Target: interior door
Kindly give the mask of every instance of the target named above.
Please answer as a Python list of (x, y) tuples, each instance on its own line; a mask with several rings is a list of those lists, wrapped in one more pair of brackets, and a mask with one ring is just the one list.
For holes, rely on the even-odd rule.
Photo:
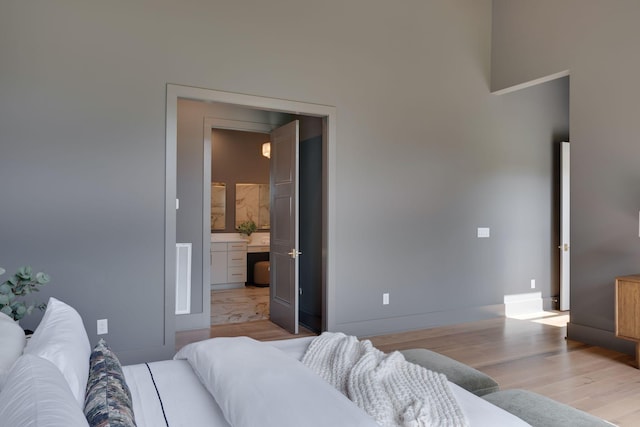
[(299, 241), (298, 184), (299, 166), (298, 159), (299, 137), (299, 122), (296, 120), (272, 131), (271, 136), (271, 157), (270, 174), (271, 188), (270, 213), (271, 217), (270, 244), (270, 320), (293, 334), (298, 334), (299, 286)]
[(560, 288), (559, 307), (561, 311), (565, 311), (570, 310), (570, 142), (562, 142), (561, 149), (561, 183), (560, 196), (561, 200), (560, 205), (560, 240)]

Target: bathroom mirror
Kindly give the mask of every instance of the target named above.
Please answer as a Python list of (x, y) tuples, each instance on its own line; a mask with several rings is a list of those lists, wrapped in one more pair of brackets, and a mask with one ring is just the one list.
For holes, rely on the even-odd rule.
[(253, 220), (256, 224), (258, 229), (262, 230), (266, 230), (270, 228), (270, 188), (269, 184), (256, 184), (249, 183), (245, 184), (236, 184), (236, 203), (235, 226), (237, 227), (242, 223), (249, 220)]
[(211, 231), (218, 230), (225, 230), (226, 226), (226, 183), (214, 182), (211, 185)]

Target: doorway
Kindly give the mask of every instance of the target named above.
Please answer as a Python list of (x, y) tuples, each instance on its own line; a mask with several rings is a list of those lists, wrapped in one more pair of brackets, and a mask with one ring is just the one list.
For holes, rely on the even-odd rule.
[[(175, 252), (177, 221), (177, 167), (178, 99), (202, 101), (208, 104), (216, 104), (224, 110), (220, 120), (241, 120), (257, 114), (266, 119), (267, 124), (276, 124), (271, 118), (281, 115), (303, 114), (321, 119), (323, 131), (321, 139), (322, 153), (322, 190), (321, 253), (322, 315), (321, 330), (331, 329), (335, 322), (333, 311), (335, 296), (334, 282), (335, 268), (335, 202), (335, 108), (333, 107), (276, 99), (259, 97), (174, 85), (167, 85), (167, 145), (166, 182), (165, 289), (168, 303), (174, 301), (175, 283), (172, 279), (175, 275)], [(191, 293), (195, 309), (192, 313), (175, 316), (176, 330), (197, 329), (207, 327), (210, 322), (210, 292), (204, 278), (209, 276), (210, 224), (209, 212), (204, 215), (204, 206), (208, 211), (211, 200), (203, 200), (201, 195), (198, 203), (193, 203), (200, 206), (200, 221), (195, 221), (188, 227), (200, 227), (200, 246), (194, 237), (194, 247), (201, 252), (193, 257), (199, 257), (202, 263), (202, 279), (194, 284), (196, 289)], [(185, 207), (181, 200), (180, 208)]]
[[(268, 143), (270, 126), (266, 126), (259, 132), (252, 128), (252, 132), (237, 129), (245, 127), (244, 122), (226, 122), (221, 125), (214, 119), (207, 119), (207, 123), (215, 127), (203, 129), (211, 134), (211, 152), (210, 173), (211, 179), (208, 186), (206, 180), (202, 188), (211, 195), (203, 194), (203, 200), (210, 196), (211, 202), (211, 261), (210, 265), (211, 303), (211, 326), (269, 319), (269, 281), (261, 277), (254, 277), (255, 264), (262, 261), (270, 261), (270, 208), (269, 204), (270, 158), (263, 153), (263, 144)], [(241, 241), (237, 230), (241, 223), (250, 222), (256, 225), (256, 231)], [(227, 251), (228, 242), (237, 242), (243, 250), (232, 252)], [(236, 267), (228, 267), (228, 256), (230, 261)], [(205, 137), (204, 145), (209, 144)]]
[[(205, 133), (211, 132), (211, 172), (203, 174), (211, 177), (211, 183), (206, 179), (203, 186), (205, 192), (210, 188), (210, 195), (203, 194), (203, 199), (211, 198), (211, 324), (216, 325), (269, 319), (293, 332), (299, 324), (314, 332), (322, 331), (322, 277), (323, 169), (322, 154), (323, 128), (321, 118), (297, 115), (289, 124), (295, 124), (296, 140), (300, 139), (296, 155), (278, 155), (282, 148), (278, 138), (293, 127), (286, 125), (278, 128), (278, 133), (250, 132), (237, 130), (245, 127), (243, 122), (224, 122), (224, 128), (215, 127), (217, 119), (206, 119)], [(285, 237), (285, 247), (278, 246), (283, 238), (271, 224), (282, 225), (283, 215), (290, 218), (289, 208), (274, 217), (270, 200), (280, 200), (273, 191), (281, 187), (277, 178), (273, 154), (282, 160), (287, 176), (297, 170), (296, 202), (286, 206), (297, 206), (298, 224), (295, 232), (284, 230), (286, 236), (298, 235), (299, 239), (294, 242)], [(242, 275), (227, 275), (226, 247), (240, 238), (236, 230), (243, 221), (252, 221), (258, 228), (246, 242), (239, 242), (247, 251), (235, 251), (232, 258), (242, 264)], [(276, 286), (270, 286), (268, 273), (262, 269), (270, 269)], [(284, 275), (276, 273), (284, 268), (292, 267), (294, 262), (297, 266)], [(294, 247), (301, 256), (292, 257), (286, 253)], [(265, 153), (264, 144), (269, 144), (273, 151)], [(285, 300), (282, 291), (286, 286), (289, 297)], [(210, 143), (205, 139), (205, 147)]]

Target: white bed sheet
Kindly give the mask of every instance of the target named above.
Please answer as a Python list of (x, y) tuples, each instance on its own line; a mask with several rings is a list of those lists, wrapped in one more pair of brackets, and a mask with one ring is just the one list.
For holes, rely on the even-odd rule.
[[(166, 425), (158, 397), (159, 392), (162, 400), (169, 427), (231, 427), (226, 421), (219, 406), (200, 381), (186, 360), (168, 360), (148, 364), (153, 374), (154, 384), (146, 364), (124, 366), (123, 369), (127, 383), (131, 390), (135, 417), (138, 427), (161, 427)], [(524, 421), (452, 383), (449, 383), (454, 394), (471, 427), (514, 427), (529, 426)], [(268, 342), (294, 358), (300, 360), (313, 337), (274, 341)]]
[[(201, 383), (189, 364), (186, 360), (168, 360), (148, 363), (153, 375), (153, 381), (146, 364), (124, 366), (123, 371), (132, 395), (132, 401), (135, 419), (138, 427), (161, 427), (165, 426), (176, 427), (231, 427), (226, 421), (218, 405), (214, 399)], [(162, 407), (158, 395), (162, 396)], [(163, 413), (163, 408), (166, 415), (166, 423)]]

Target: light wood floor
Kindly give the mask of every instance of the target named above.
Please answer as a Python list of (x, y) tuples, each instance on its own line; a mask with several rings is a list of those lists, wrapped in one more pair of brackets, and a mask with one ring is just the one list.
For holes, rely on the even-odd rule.
[[(566, 315), (552, 313), (547, 316), (523, 320), (499, 318), (451, 326), (378, 336), (369, 338), (375, 346), (385, 351), (413, 348), (427, 348), (458, 360), (490, 375), (499, 383), (502, 389), (519, 388), (535, 392), (580, 409), (623, 427), (640, 426), (640, 370), (634, 368), (632, 356), (572, 341), (566, 339)], [(260, 340), (283, 339), (293, 336), (267, 321), (261, 321), (242, 324), (217, 327), (200, 331), (179, 332), (176, 337), (176, 344), (180, 347), (190, 342), (217, 336), (248, 335)]]
[(370, 338), (375, 346), (385, 351), (413, 348), (426, 348), (446, 355), (469, 365), (493, 377), (503, 389), (519, 388), (533, 391), (582, 410), (621, 426), (640, 426), (640, 370), (634, 368), (632, 356), (564, 339), (566, 334), (565, 322), (557, 320), (563, 315), (523, 320), (500, 318), (452, 326), (380, 336)]

